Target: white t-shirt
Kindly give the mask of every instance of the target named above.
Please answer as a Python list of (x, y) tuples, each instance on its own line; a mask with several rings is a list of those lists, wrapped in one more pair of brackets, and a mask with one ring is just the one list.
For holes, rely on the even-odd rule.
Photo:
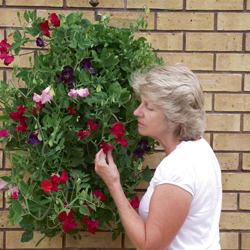
[(221, 172), (219, 164), (213, 151), (208, 143), (202, 138), (196, 141), (182, 141), (173, 152), (163, 159), (157, 168), (148, 188), (140, 203), (139, 210), (140, 215), (145, 222), (148, 216), (150, 200), (156, 186), (165, 183), (176, 185), (188, 191), (193, 196), (189, 213), (182, 227), (173, 241), (166, 250), (220, 250), (219, 237), (219, 222), (221, 210), (222, 193), (221, 176)]

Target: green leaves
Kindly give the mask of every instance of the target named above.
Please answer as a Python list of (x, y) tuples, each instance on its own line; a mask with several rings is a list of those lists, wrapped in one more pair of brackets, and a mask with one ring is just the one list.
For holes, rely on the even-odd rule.
[(12, 207), (15, 213), (18, 213), (16, 214), (21, 215), (23, 211), (22, 205), (20, 204), (19, 200), (13, 200), (12, 203)]

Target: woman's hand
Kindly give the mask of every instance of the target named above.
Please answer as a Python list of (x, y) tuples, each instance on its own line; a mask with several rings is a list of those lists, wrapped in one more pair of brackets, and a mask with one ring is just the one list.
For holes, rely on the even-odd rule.
[[(118, 171), (117, 167), (114, 162), (111, 151), (110, 149), (107, 154), (108, 155), (104, 154), (104, 153), (102, 149), (96, 154), (95, 159), (95, 172), (102, 178), (105, 183), (109, 188), (113, 185), (119, 184), (120, 186), (120, 175)], [(107, 160), (106, 162), (106, 158), (107, 156)], [(108, 164), (107, 162), (108, 160)]]

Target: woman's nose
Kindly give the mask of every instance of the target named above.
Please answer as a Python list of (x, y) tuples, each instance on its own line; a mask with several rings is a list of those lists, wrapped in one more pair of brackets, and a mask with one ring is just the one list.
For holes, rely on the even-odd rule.
[(132, 113), (136, 116), (140, 116), (141, 114), (141, 110), (140, 109), (141, 105)]

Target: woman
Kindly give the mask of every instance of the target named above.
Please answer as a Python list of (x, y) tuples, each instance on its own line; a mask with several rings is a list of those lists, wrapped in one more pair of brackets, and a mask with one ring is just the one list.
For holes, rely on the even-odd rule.
[(105, 155), (102, 150), (97, 153), (95, 171), (104, 181), (108, 187), (117, 207), (124, 226), (127, 233), (137, 249), (144, 249), (195, 250), (221, 250), (219, 242), (219, 225), (222, 191), (220, 166), (210, 146), (202, 137), (205, 119), (204, 100), (202, 89), (196, 77), (189, 69), (184, 66), (178, 64), (173, 66), (156, 66), (144, 74), (136, 74), (132, 76), (134, 90), (141, 95), (141, 105), (134, 111), (134, 115), (138, 117), (138, 131), (141, 135), (151, 137), (158, 141), (166, 152), (166, 156), (158, 166), (147, 190), (140, 203), (139, 211), (140, 217), (131, 206), (124, 194), (120, 182), (120, 177), (110, 151)]

